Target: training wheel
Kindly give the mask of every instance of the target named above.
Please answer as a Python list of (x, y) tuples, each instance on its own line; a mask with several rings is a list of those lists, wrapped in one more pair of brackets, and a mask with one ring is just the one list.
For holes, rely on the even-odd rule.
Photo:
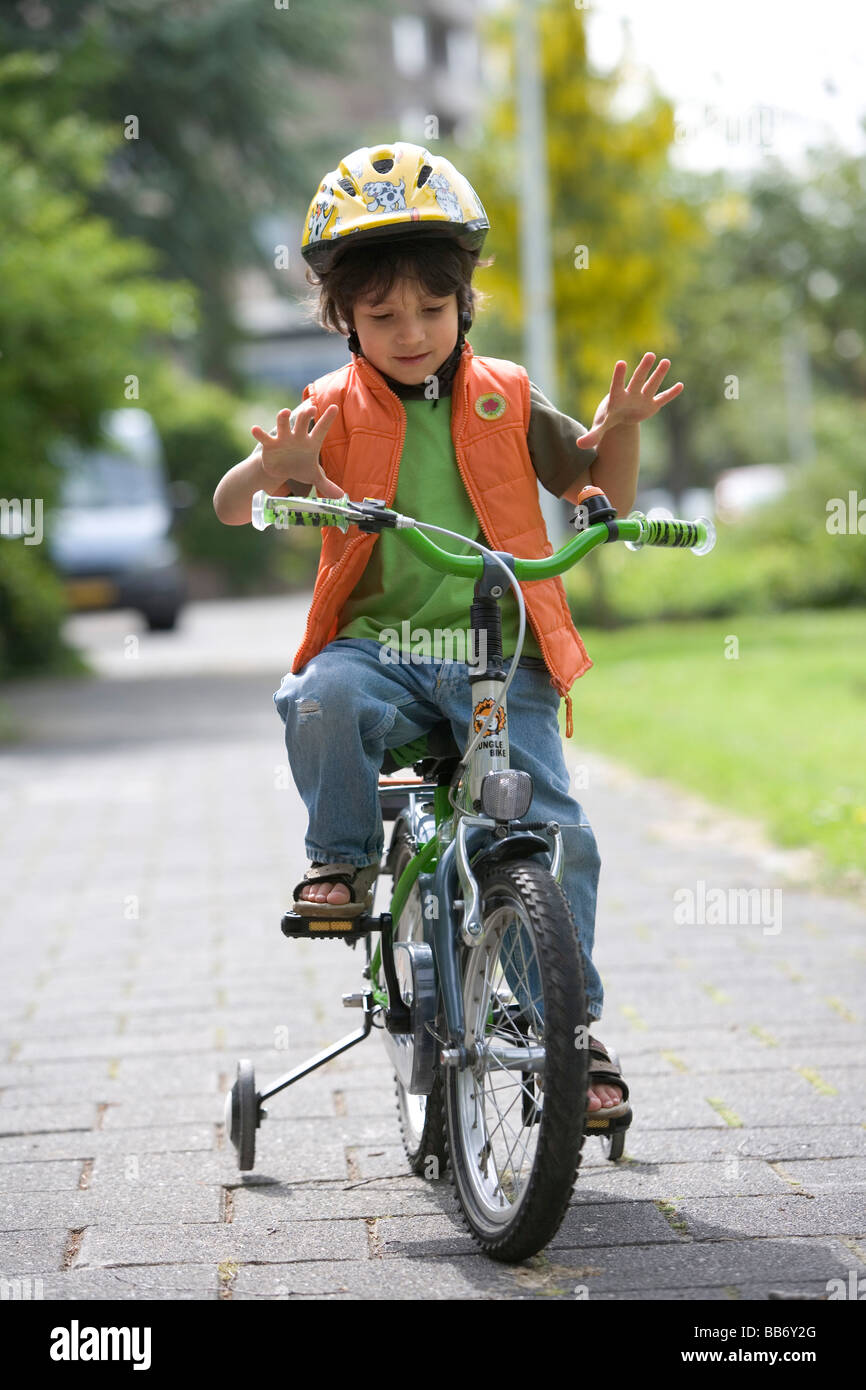
[(226, 1132), (237, 1152), (239, 1169), (244, 1171), (253, 1169), (255, 1160), (255, 1134), (260, 1121), (260, 1101), (255, 1089), (254, 1065), (248, 1060), (243, 1059), (238, 1062), (236, 1081), (226, 1096), (225, 1107), (225, 1126)]
[(610, 1134), (601, 1136), (600, 1135), (605, 1157), (611, 1161), (617, 1161), (623, 1156), (625, 1145), (625, 1131), (621, 1130)]

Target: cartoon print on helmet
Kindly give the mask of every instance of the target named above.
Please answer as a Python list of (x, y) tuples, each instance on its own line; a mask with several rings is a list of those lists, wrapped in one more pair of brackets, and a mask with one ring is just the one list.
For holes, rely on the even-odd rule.
[(325, 189), (314, 201), (310, 209), (308, 225), (310, 241), (317, 241), (321, 240), (335, 207), (332, 191)]
[(365, 182), (362, 187), (364, 193), (369, 200), (366, 204), (367, 212), (373, 212), (379, 209), (386, 213), (406, 210), (405, 191), (405, 181), (401, 179), (400, 183), (396, 185), (386, 180)]
[(301, 248), (302, 255), (317, 274), (328, 271), (340, 257), (343, 246), (356, 237), (368, 241), (402, 237), (427, 223), (465, 248), (479, 253), (490, 225), (478, 195), (465, 177), (447, 160), (421, 146), (401, 141), (392, 145), (387, 142), (352, 151), (321, 182), (307, 214)]
[(434, 174), (429, 177), (426, 186), (434, 190), (438, 205), (451, 221), (462, 221), (462, 214), (458, 199), (445, 176), (441, 174)]

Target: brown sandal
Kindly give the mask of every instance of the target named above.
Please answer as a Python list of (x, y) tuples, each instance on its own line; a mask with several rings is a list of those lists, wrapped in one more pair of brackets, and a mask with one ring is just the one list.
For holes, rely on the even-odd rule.
[[(293, 896), (294, 900), (293, 909), (297, 915), (325, 920), (354, 918), (372, 909), (375, 882), (380, 870), (378, 862), (361, 867), (345, 862), (320, 863), (314, 862), (309, 867), (303, 880), (295, 886)], [(300, 894), (307, 885), (324, 881), (344, 884), (349, 890), (350, 900), (343, 904), (321, 903), (300, 898)]]
[(587, 1111), (585, 1122), (585, 1130), (593, 1133), (626, 1130), (632, 1122), (632, 1109), (628, 1103), (629, 1089), (621, 1074), (618, 1056), (610, 1054), (603, 1043), (590, 1036), (589, 1087), (599, 1084), (609, 1084), (622, 1088), (622, 1101), (615, 1106), (605, 1107), (591, 1113)]

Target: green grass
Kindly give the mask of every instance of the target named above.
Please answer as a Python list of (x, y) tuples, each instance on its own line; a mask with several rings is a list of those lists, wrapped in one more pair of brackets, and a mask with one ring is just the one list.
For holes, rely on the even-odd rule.
[[(581, 634), (595, 666), (573, 686), (574, 745), (597, 750), (644, 773), (659, 776), (702, 794), (707, 800), (762, 821), (770, 837), (784, 847), (808, 846), (818, 851), (837, 879), (848, 869), (866, 871), (866, 609), (843, 609), (636, 626), (611, 632), (581, 627)], [(737, 638), (738, 656), (726, 659), (731, 637)]]

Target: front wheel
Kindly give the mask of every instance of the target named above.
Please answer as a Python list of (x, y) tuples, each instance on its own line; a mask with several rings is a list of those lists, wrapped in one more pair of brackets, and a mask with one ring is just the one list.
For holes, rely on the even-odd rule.
[(544, 865), (526, 859), (482, 868), (478, 876), (484, 931), (478, 944), (463, 951), (462, 972), (466, 1043), (471, 1065), (445, 1068), (445, 1116), (449, 1163), (463, 1217), (476, 1240), (491, 1257), (515, 1263), (539, 1251), (559, 1229), (573, 1188), (582, 1148), (588, 1083), (588, 1051), (583, 1044), (587, 1020), (581, 952), (571, 912), (563, 892)]

